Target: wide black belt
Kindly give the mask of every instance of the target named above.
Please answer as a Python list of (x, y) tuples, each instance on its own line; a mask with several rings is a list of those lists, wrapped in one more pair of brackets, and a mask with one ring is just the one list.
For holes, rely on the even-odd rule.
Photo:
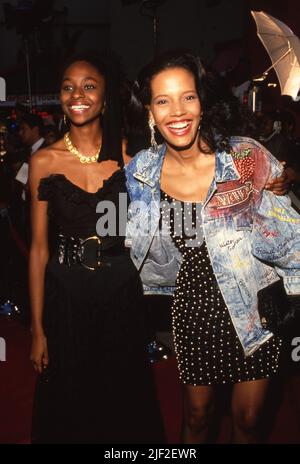
[(59, 234), (58, 249), (58, 263), (70, 266), (77, 264), (79, 264), (90, 270), (95, 270), (104, 265), (110, 265), (109, 258), (115, 256), (125, 253), (124, 242), (118, 242), (113, 244), (103, 240), (97, 236), (93, 236), (85, 238), (75, 238), (71, 236), (64, 236), (63, 234)]

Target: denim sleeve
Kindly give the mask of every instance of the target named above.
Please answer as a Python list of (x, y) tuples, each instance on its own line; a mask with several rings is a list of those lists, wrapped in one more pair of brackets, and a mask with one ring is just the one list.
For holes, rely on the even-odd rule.
[(135, 171), (136, 163), (136, 158), (134, 157), (125, 167), (126, 185), (127, 189), (130, 199), (132, 199), (132, 191), (135, 180), (133, 176), (133, 172)]
[(283, 196), (277, 196), (270, 191), (264, 190), (264, 186), (269, 179), (280, 175), (280, 163), (266, 150), (262, 147), (258, 147), (256, 151), (254, 186), (255, 189), (253, 201), (253, 227), (251, 237), (251, 250), (254, 256), (267, 263), (274, 265), (277, 272), (284, 280), (285, 287), (287, 294), (300, 294), (300, 215), (292, 208), (290, 199), (287, 195)]
[(133, 176), (133, 172), (135, 172), (136, 160), (133, 158), (130, 162), (125, 168), (126, 182), (126, 186), (128, 193), (130, 202), (129, 203), (127, 221), (126, 232), (126, 236), (125, 243), (127, 247), (131, 247), (132, 243), (133, 229), (132, 221), (132, 217), (131, 202), (133, 201), (135, 185), (136, 181)]
[(128, 193), (130, 202), (129, 202), (127, 219), (126, 234), (125, 245), (128, 247), (132, 247), (132, 243), (134, 238), (139, 235), (140, 231), (141, 222), (143, 215), (143, 208), (144, 204), (141, 200), (141, 195), (143, 190), (138, 180), (134, 176), (137, 168), (137, 164), (139, 160), (145, 156), (145, 150), (143, 150), (136, 155), (125, 168), (126, 182), (126, 186)]

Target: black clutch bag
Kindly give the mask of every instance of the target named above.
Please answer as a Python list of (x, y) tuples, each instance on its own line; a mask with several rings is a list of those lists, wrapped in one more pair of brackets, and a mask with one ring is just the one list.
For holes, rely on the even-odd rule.
[(284, 287), (283, 280), (281, 279), (258, 291), (257, 295), (258, 299), (258, 310), (260, 317), (262, 326), (276, 334), (283, 336), (292, 329), (296, 329), (299, 325), (300, 313), (300, 295), (287, 295)]

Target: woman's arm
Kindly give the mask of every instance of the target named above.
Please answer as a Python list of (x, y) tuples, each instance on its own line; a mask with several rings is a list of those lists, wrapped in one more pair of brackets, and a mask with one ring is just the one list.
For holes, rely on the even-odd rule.
[(31, 216), (32, 238), (29, 260), (29, 285), (31, 305), (31, 324), (32, 338), (31, 359), (36, 370), (40, 373), (48, 364), (48, 358), (47, 343), (43, 328), (42, 318), (44, 294), (44, 282), (45, 270), (49, 255), (48, 244), (48, 232), (47, 201), (38, 201), (38, 188), (41, 178), (46, 176), (44, 153), (39, 152), (32, 156), (30, 164), (29, 179), (29, 183), (31, 195)]

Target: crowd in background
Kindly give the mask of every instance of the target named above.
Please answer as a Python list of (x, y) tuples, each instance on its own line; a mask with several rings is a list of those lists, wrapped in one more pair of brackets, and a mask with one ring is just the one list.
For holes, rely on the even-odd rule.
[(11, 311), (17, 306), (25, 322), (29, 320), (29, 305), (27, 285), (28, 250), (30, 242), (30, 215), (28, 185), (28, 163), (31, 155), (40, 148), (52, 144), (59, 138), (61, 133), (62, 123), (53, 116), (47, 125), (39, 114), (31, 114), (25, 106), (17, 105), (15, 119), (10, 118), (2, 119), (1, 125), (3, 129), (1, 134), (3, 141), (3, 148), (0, 165), (0, 249), (1, 258), (0, 271), (0, 305), (5, 306), (1, 309)]
[[(29, 196), (27, 184), (27, 166), (31, 155), (40, 148), (50, 145), (60, 138), (68, 128), (59, 107), (54, 107), (45, 114), (37, 111), (32, 114), (27, 107), (17, 103), (13, 117), (2, 112), (1, 121), (0, 192), (0, 252), (1, 256), (0, 269), (0, 305), (2, 309), (7, 301), (19, 308), (25, 320), (29, 320), (29, 307), (27, 285), (27, 255), (30, 242), (30, 219)], [(288, 187), (293, 196), (294, 207), (299, 211), (300, 207), (300, 139), (296, 131), (296, 117), (291, 111), (275, 109), (249, 114), (251, 120), (249, 136), (256, 138), (279, 160), (285, 163)], [(139, 150), (148, 146), (149, 142), (149, 134), (136, 131), (136, 125), (126, 107), (130, 87), (127, 81), (120, 92), (120, 98), (123, 105), (123, 133), (128, 159), (136, 154)]]

